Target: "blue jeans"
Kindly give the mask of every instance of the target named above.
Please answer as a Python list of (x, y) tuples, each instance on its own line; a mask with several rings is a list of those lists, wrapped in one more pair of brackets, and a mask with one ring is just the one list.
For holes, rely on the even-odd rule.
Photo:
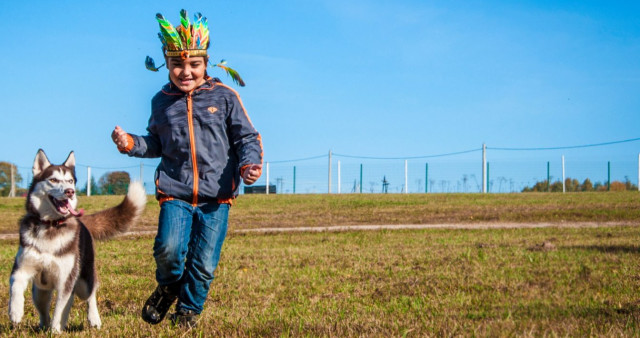
[(159, 285), (171, 285), (175, 290), (179, 290), (176, 310), (181, 309), (190, 310), (201, 314), (220, 256), (220, 252), (226, 235), (229, 208), (228, 204), (211, 203), (195, 207), (188, 203), (180, 200), (171, 200), (162, 203), (159, 218), (158, 230), (153, 249), (156, 262), (156, 279)]

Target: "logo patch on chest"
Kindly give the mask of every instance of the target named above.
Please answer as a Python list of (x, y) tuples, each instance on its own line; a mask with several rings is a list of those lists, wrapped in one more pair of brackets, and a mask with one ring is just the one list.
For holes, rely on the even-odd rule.
[(218, 111), (219, 110), (215, 107), (211, 106), (212, 107), (208, 107), (207, 110), (212, 114)]

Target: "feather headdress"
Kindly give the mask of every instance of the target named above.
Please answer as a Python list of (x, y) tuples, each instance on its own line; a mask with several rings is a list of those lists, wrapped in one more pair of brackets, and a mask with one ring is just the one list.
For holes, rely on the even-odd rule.
[[(200, 13), (195, 13), (193, 23), (190, 22), (186, 10), (182, 9), (180, 12), (180, 25), (175, 27), (159, 13), (156, 16), (160, 29), (158, 36), (162, 44), (163, 54), (167, 57), (180, 57), (184, 59), (191, 57), (203, 56), (208, 59), (207, 49), (209, 46), (209, 32), (207, 19)], [(240, 86), (246, 85), (238, 73), (238, 72), (227, 66), (226, 61), (222, 60), (219, 64), (215, 64), (208, 63), (212, 66), (221, 68)], [(146, 68), (152, 71), (157, 72), (164, 64), (156, 68), (154, 60), (148, 55), (145, 60), (145, 64)]]

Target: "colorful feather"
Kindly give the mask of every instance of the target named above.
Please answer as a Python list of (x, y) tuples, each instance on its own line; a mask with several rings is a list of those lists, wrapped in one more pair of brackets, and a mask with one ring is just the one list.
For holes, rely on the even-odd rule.
[(178, 33), (175, 28), (171, 24), (171, 23), (164, 18), (161, 13), (156, 14), (156, 18), (160, 26), (160, 30), (167, 50), (179, 50), (183, 49), (182, 42)]
[(201, 13), (197, 13), (194, 15), (193, 34), (193, 39), (194, 49), (206, 49), (208, 46), (209, 37), (209, 33), (207, 19), (203, 17)]
[(226, 61), (221, 59), (220, 63), (219, 63), (214, 66), (221, 68), (232, 78), (235, 83), (242, 87), (246, 86), (245, 85), (245, 82), (243, 80), (240, 76), (238, 72), (231, 68), (226, 66)]
[(187, 11), (183, 9), (180, 12), (181, 21), (181, 25), (178, 29), (182, 39), (183, 45), (184, 47), (188, 49), (192, 49), (192, 48), (191, 26), (188, 17)]
[(155, 66), (155, 62), (154, 61), (151, 57), (147, 56), (146, 55), (145, 64), (146, 68), (149, 70), (156, 72), (162, 67), (166, 64), (163, 64), (158, 67)]

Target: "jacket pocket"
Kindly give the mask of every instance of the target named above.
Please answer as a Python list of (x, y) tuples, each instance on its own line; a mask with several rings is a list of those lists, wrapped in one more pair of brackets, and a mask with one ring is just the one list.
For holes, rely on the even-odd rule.
[(177, 180), (169, 176), (163, 171), (158, 171), (158, 179), (157, 186), (158, 190), (169, 196), (183, 200), (190, 201), (192, 196), (192, 187)]

